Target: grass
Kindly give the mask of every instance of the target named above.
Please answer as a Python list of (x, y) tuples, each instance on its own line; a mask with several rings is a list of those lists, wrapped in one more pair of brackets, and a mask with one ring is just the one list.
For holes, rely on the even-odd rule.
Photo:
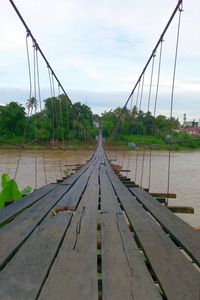
[[(106, 140), (106, 146), (110, 148), (111, 147), (127, 149), (133, 149), (127, 144), (131, 142), (136, 144), (138, 148), (140, 148), (144, 146), (142, 145), (152, 146), (153, 149), (164, 150), (168, 150), (170, 146), (169, 143), (166, 138), (160, 137), (162, 136), (142, 135), (118, 135), (117, 138), (113, 139), (109, 138)], [(171, 144), (172, 150), (176, 151), (187, 150), (195, 150), (200, 149), (200, 140), (192, 140), (192, 136), (186, 136), (181, 133), (177, 133), (173, 134), (172, 139), (173, 143)]]
[(96, 140), (86, 143), (78, 140), (74, 140), (66, 141), (63, 144), (60, 140), (59, 143), (54, 145), (50, 144), (50, 142), (46, 142), (46, 141), (42, 144), (43, 143), (34, 142), (34, 140), (31, 144), (30, 141), (26, 140), (23, 143), (22, 138), (15, 138), (13, 139), (9, 139), (9, 141), (4, 140), (0, 140), (0, 149), (18, 149), (23, 148), (29, 150), (35, 150), (52, 149), (52, 150), (56, 149), (73, 150), (90, 149), (95, 148), (96, 144)]

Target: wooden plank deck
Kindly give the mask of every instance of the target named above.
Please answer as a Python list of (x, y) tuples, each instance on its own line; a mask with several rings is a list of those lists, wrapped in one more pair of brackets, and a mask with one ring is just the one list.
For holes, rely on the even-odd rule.
[(55, 217), (50, 214), (47, 217), (37, 228), (24, 245), (19, 250), (4, 270), (0, 274), (1, 289), (0, 290), (0, 299), (35, 299), (37, 296), (50, 268), (53, 263), (59, 249), (59, 245), (63, 238), (70, 223), (72, 213), (66, 212)]
[[(116, 192), (127, 216), (132, 226), (137, 241), (144, 253), (146, 258), (151, 266), (154, 275), (159, 283), (162, 290), (167, 299), (181, 300), (182, 299), (198, 299), (199, 295), (199, 286), (200, 274), (190, 260), (184, 256), (178, 247), (151, 215), (144, 209), (125, 187), (121, 186), (121, 189), (116, 190)], [(113, 173), (110, 173), (111, 182), (116, 179), (113, 175)]]
[(108, 180), (105, 166), (100, 169), (101, 202), (101, 225), (102, 247), (102, 271), (103, 299), (144, 299), (162, 299), (146, 266), (140, 254), (132, 233), (128, 227), (124, 214), (121, 209), (111, 184)]
[(200, 268), (200, 251), (199, 247), (200, 243), (200, 234), (193, 230), (192, 231), (190, 226), (168, 210), (167, 207), (159, 205), (159, 204), (151, 195), (140, 188), (130, 188), (130, 191), (136, 196), (138, 200), (155, 218), (165, 229), (172, 237), (191, 257), (198, 265)]
[(5, 300), (66, 300), (98, 300), (102, 299), (111, 300), (157, 300), (161, 299), (178, 300), (200, 300), (200, 272), (198, 267), (200, 254), (200, 232), (193, 232), (193, 229), (156, 201), (146, 192), (139, 188), (133, 188), (129, 191), (114, 173), (107, 159), (102, 147), (102, 140), (100, 136), (98, 147), (94, 155), (82, 168), (61, 183), (47, 186), (35, 192), (21, 201), (8, 207), (0, 212), (0, 299)]

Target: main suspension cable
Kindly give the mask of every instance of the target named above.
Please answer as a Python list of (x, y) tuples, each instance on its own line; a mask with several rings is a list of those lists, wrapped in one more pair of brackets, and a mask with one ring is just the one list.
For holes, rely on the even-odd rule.
[(171, 16), (160, 37), (149, 58), (140, 75), (127, 99), (125, 103), (124, 107), (126, 107), (131, 98), (132, 95), (137, 87), (139, 83), (142, 78), (142, 77), (151, 61), (159, 46), (162, 42), (165, 35), (168, 29), (176, 14), (179, 9), (182, 8), (182, 4), (183, 0), (179, 0)]
[(144, 85), (145, 77), (145, 72), (144, 72), (142, 77), (142, 81), (141, 92), (140, 99), (139, 110), (140, 112), (142, 104), (143, 96)]
[(151, 94), (152, 89), (152, 85), (154, 70), (154, 65), (155, 59), (155, 55), (154, 53), (152, 60), (152, 65), (151, 74), (150, 85), (149, 90), (148, 101), (147, 112), (149, 112), (150, 108)]
[[(24, 26), (29, 37), (31, 37), (31, 38), (42, 57), (45, 62), (47, 67), (50, 71), (50, 75), (51, 73), (52, 75), (57, 82), (57, 83), (60, 87), (60, 88), (65, 96), (68, 102), (71, 106), (77, 118), (77, 113), (74, 108), (74, 106), (69, 97), (66, 91), (58, 78), (50, 64), (40, 47), (36, 40), (27, 24), (16, 6), (13, 0), (9, 0), (9, 1), (14, 9), (19, 18)], [(55, 137), (55, 133), (53, 139), (54, 142)]]
[(73, 105), (64, 88), (60, 81), (56, 75), (54, 71), (46, 57), (40, 47), (32, 33), (24, 19), (16, 6), (13, 0), (9, 0), (9, 1), (13, 7), (19, 18), (23, 24), (26, 29), (27, 32), (32, 39), (38, 50), (46, 63), (47, 66), (50, 70), (62, 90), (64, 94), (65, 95), (72, 106), (73, 108)]
[(154, 107), (154, 111), (153, 115), (155, 119), (157, 106), (158, 95), (160, 80), (161, 65), (162, 59), (163, 43), (163, 39), (160, 44), (159, 60), (158, 67), (157, 81), (156, 86), (156, 91), (155, 100)]

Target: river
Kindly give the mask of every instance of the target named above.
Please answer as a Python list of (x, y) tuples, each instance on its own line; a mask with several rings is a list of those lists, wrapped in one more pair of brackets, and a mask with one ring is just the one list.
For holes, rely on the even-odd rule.
[[(92, 148), (91, 150), (60, 151), (54, 150), (37, 151), (23, 150), (20, 161), (16, 179), (18, 184), (21, 189), (28, 185), (34, 188), (38, 188), (46, 183), (45, 174), (46, 173), (47, 183), (51, 183), (72, 172), (73, 167), (72, 165), (85, 163), (89, 158), (93, 152)], [(176, 152), (172, 153), (171, 165), (170, 188), (170, 193), (177, 193), (177, 198), (169, 200), (169, 205), (191, 206), (194, 207), (194, 214), (178, 214), (181, 218), (193, 226), (200, 226), (200, 151), (194, 151), (192, 152)], [(168, 155), (167, 151), (154, 151), (152, 154), (152, 166), (150, 192), (167, 192), (167, 177)], [(126, 174), (134, 181), (135, 179), (136, 151), (112, 151), (107, 151), (109, 159), (117, 159), (114, 163), (122, 165), (124, 169), (129, 169), (132, 171)], [(0, 149), (0, 175), (5, 172), (13, 177), (15, 173), (20, 152), (20, 150), (6, 150)], [(148, 187), (149, 169), (149, 156), (147, 152), (144, 162), (144, 172), (142, 182), (142, 187)], [(142, 153), (139, 153), (138, 162), (138, 169), (136, 182), (141, 183), (142, 158), (143, 159)], [(37, 169), (37, 182), (35, 179), (35, 169)]]
[(65, 176), (70, 174), (74, 170), (75, 165), (80, 164), (84, 164), (91, 156), (94, 150), (70, 150), (66, 151), (58, 150), (46, 150), (38, 151), (25, 150), (21, 152), (18, 150), (12, 150), (10, 149), (6, 150), (0, 149), (0, 175), (7, 172), (12, 179), (15, 175), (18, 162), (19, 160), (19, 166), (18, 168), (16, 180), (21, 190), (27, 185), (35, 189), (40, 187), (48, 183), (55, 183), (57, 179), (60, 179)]

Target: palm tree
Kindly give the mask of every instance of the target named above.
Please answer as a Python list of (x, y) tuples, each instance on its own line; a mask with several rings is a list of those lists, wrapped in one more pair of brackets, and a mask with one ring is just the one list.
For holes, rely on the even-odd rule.
[(30, 115), (31, 117), (33, 109), (34, 108), (36, 112), (38, 105), (38, 101), (35, 97), (31, 97), (31, 98), (27, 100), (26, 105), (27, 110), (28, 108), (28, 116)]

